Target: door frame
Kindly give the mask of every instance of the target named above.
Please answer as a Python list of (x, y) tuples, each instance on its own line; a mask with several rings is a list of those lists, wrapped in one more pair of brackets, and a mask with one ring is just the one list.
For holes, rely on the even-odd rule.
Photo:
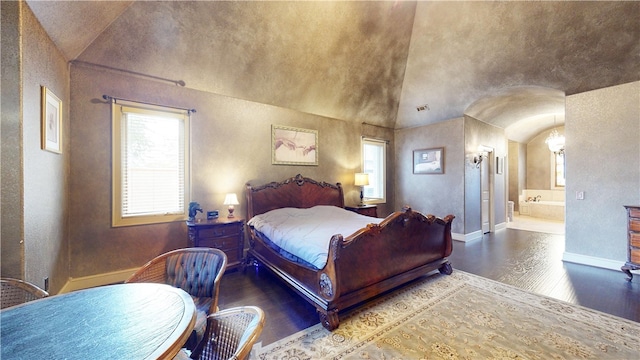
[(496, 230), (495, 225), (495, 208), (494, 204), (495, 198), (495, 155), (495, 148), (487, 146), (479, 145), (479, 151), (487, 154), (483, 162), (487, 165), (480, 165), (480, 219), (481, 227), (480, 231), (484, 234), (483, 221), (482, 193), (483, 185), (483, 169), (488, 172), (487, 176), (489, 196), (488, 203), (488, 210), (489, 232), (494, 234)]

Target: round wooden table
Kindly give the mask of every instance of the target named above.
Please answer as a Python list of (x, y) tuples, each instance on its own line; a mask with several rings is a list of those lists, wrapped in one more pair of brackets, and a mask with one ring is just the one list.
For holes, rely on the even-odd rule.
[(195, 306), (191, 297), (182, 290), (164, 284), (136, 283), (104, 286), (49, 297), (2, 310), (0, 314), (1, 352), (0, 356), (3, 360), (16, 359), (154, 359), (170, 359), (177, 354), (192, 332), (195, 322)]

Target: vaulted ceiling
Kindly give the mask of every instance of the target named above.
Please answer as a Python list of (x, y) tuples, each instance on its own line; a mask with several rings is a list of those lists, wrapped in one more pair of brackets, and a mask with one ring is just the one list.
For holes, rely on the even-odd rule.
[(564, 96), (640, 80), (640, 2), (415, 2), (409, 1), (377, 2), (325, 1), (314, 2), (140, 1), (46, 1), (26, 0), (29, 6), (60, 50), (69, 61), (166, 79), (190, 88), (349, 121), (363, 122), (397, 129), (425, 125), (467, 115), (503, 128), (510, 139), (525, 142), (541, 131), (564, 121)]

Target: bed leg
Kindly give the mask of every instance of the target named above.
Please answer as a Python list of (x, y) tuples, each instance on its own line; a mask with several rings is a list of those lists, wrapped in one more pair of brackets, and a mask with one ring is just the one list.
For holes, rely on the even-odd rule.
[(339, 324), (339, 320), (337, 308), (332, 310), (328, 310), (326, 311), (322, 310), (318, 310), (319, 316), (321, 323), (324, 327), (330, 331), (332, 331), (337, 328), (338, 328)]
[(441, 274), (450, 275), (452, 274), (453, 270), (451, 265), (449, 262), (445, 262), (447, 263), (442, 264), (440, 268), (438, 269)]

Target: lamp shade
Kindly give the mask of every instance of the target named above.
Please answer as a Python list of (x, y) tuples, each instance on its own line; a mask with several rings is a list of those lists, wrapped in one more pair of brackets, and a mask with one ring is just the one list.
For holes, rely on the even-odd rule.
[(357, 186), (365, 186), (369, 185), (369, 174), (367, 173), (356, 173), (355, 176), (355, 180), (354, 185)]
[(239, 203), (237, 197), (235, 193), (230, 193), (226, 194), (223, 204), (226, 205), (239, 205)]

